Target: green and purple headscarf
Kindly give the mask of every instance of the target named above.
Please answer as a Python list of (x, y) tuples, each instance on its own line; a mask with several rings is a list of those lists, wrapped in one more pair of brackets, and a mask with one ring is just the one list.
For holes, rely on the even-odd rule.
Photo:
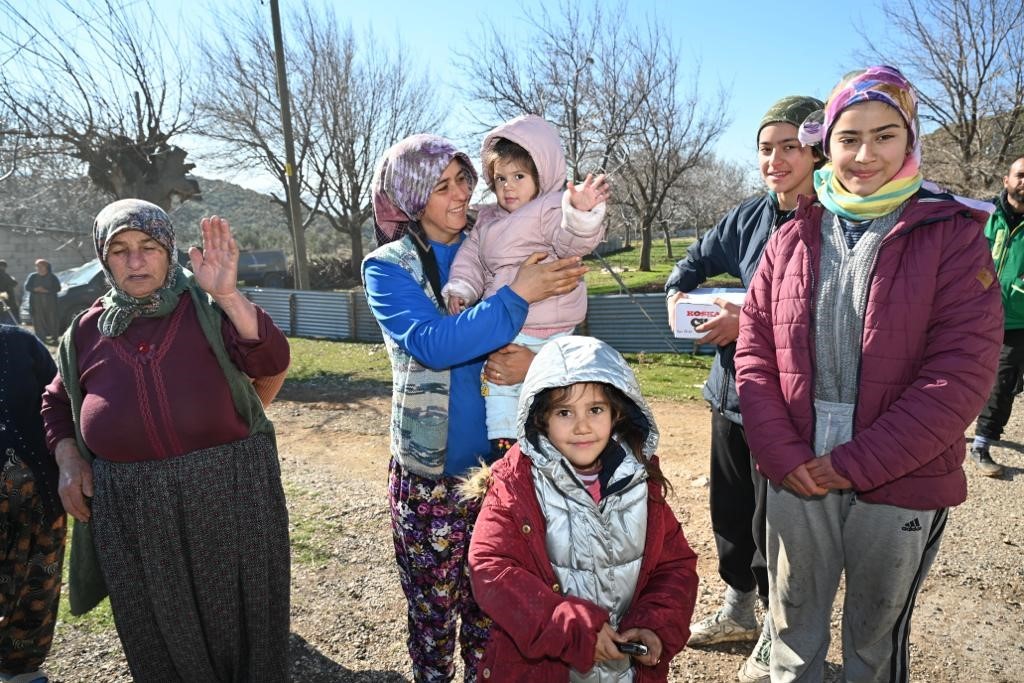
[[(98, 325), (102, 336), (113, 337), (122, 334), (136, 317), (160, 317), (173, 311), (177, 304), (179, 295), (188, 288), (188, 277), (178, 263), (175, 237), (171, 220), (164, 210), (152, 203), (138, 199), (124, 199), (110, 203), (100, 211), (94, 222), (93, 235), (95, 250), (111, 288), (102, 299), (103, 312), (99, 318)], [(107, 261), (111, 241), (114, 236), (127, 230), (136, 230), (144, 233), (161, 245), (166, 251), (169, 265), (167, 279), (163, 285), (147, 297), (141, 298), (132, 297), (118, 288)]]

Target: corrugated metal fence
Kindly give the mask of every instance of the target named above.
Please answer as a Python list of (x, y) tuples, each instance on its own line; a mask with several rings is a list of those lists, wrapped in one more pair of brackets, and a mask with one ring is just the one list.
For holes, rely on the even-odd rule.
[[(292, 336), (378, 343), (382, 342), (381, 331), (368, 307), (362, 290), (334, 292), (299, 291), (282, 289), (243, 288), (247, 297), (265, 310), (285, 333)], [(669, 329), (664, 296), (660, 294), (638, 294), (634, 295), (605, 295), (589, 297), (587, 318), (577, 331), (602, 339), (621, 352), (669, 352), (692, 353), (695, 345), (693, 341), (673, 338)], [(703, 345), (696, 348), (696, 353), (711, 354), (716, 348), (712, 345)]]

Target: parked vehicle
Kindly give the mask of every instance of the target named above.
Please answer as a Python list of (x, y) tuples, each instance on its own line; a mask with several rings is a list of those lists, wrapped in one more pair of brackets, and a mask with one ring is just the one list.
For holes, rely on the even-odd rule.
[(238, 280), (250, 286), (254, 286), (270, 288), (281, 288), (285, 286), (288, 275), (287, 261), (284, 252), (279, 250), (257, 250), (253, 251), (243, 251), (240, 255), (238, 267)]
[[(62, 284), (57, 296), (58, 321), (62, 330), (67, 329), (75, 315), (89, 306), (110, 288), (98, 259), (93, 259), (77, 267), (55, 273)], [(29, 322), (31, 318), (29, 311), (29, 297), (24, 295), (20, 311), (22, 321)], [(188, 267), (189, 260), (186, 252), (179, 250), (179, 262)]]

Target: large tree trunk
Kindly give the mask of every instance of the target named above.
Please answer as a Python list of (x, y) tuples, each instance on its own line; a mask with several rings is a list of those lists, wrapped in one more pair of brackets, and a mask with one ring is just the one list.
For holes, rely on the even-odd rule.
[(97, 187), (119, 199), (128, 198), (138, 198), (154, 203), (169, 212), (175, 200), (180, 202), (199, 195), (200, 187), (196, 180), (187, 175), (195, 166), (184, 161), (188, 153), (179, 147), (163, 145), (155, 146), (144, 143), (136, 143), (125, 137), (119, 136), (108, 139), (100, 148), (93, 150), (80, 150), (78, 156), (88, 164), (88, 176)]
[(359, 272), (364, 255), (362, 241), (362, 226), (353, 222), (348, 229), (351, 242), (351, 255), (350, 262), (354, 272)]

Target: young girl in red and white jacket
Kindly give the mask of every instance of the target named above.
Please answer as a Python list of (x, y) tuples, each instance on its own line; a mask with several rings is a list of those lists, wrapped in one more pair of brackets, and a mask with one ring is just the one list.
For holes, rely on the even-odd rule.
[[(667, 681), (669, 661), (685, 646), (697, 591), (696, 557), (664, 495), (668, 485), (653, 454), (659, 437), (652, 413), (640, 395), (636, 378), (620, 354), (603, 342), (589, 337), (569, 336), (550, 341), (533, 360), (519, 402), (519, 439), (506, 456), (469, 483), (488, 490), (470, 544), (469, 562), (474, 597), (494, 622), (478, 673), (479, 681), (588, 682)], [(644, 653), (626, 654), (632, 643), (642, 645)]]

